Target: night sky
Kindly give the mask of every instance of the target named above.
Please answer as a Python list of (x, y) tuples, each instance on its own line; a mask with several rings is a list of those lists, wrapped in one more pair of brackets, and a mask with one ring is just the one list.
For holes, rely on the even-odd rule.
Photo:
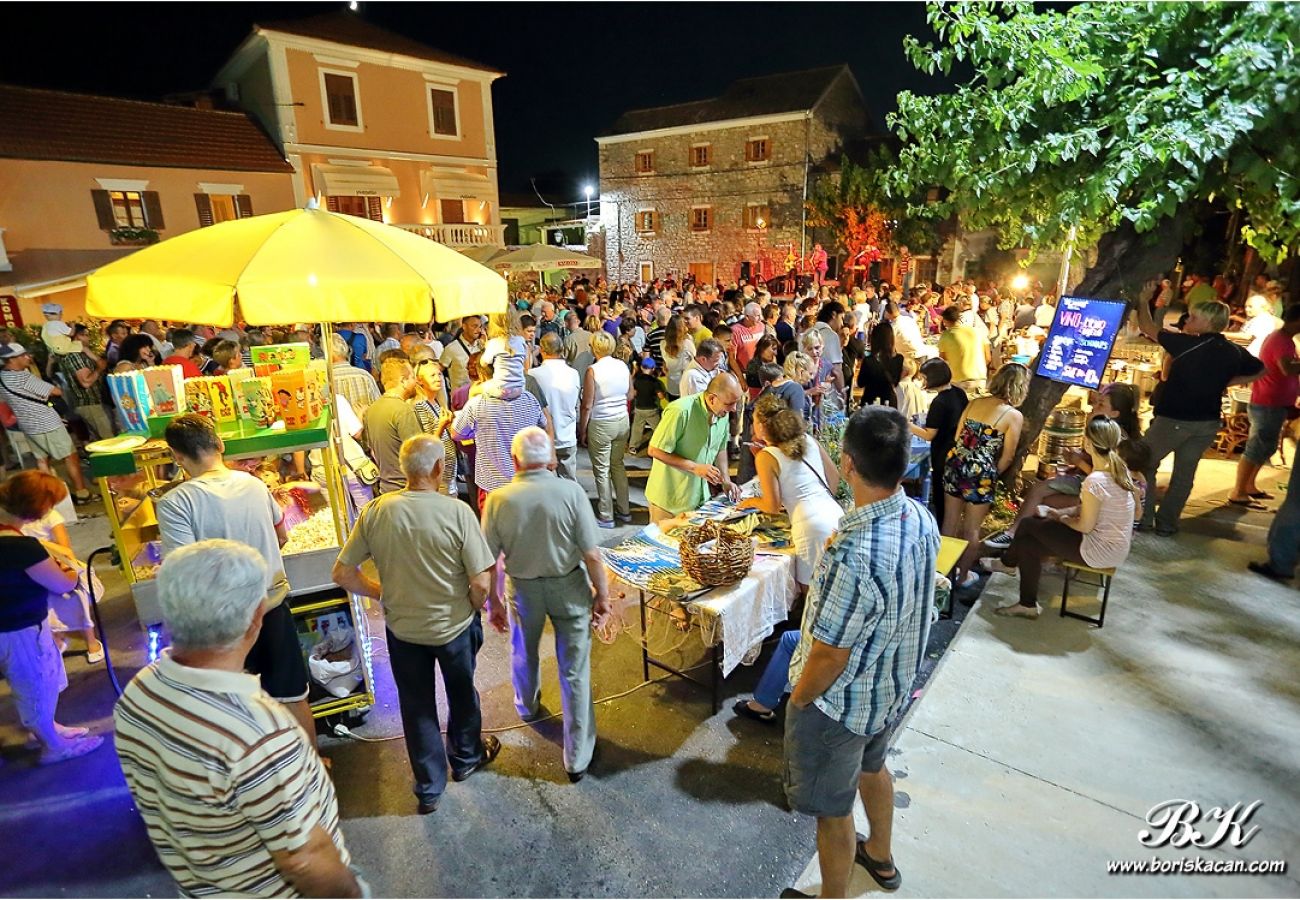
[[(901, 50), (904, 34), (929, 35), (922, 3), (495, 3), (365, 2), (359, 13), (375, 24), (506, 71), (493, 87), (501, 190), (528, 193), (532, 177), (553, 204), (576, 201), (582, 184), (597, 178), (594, 138), (627, 109), (714, 97), (733, 79), (848, 62), (858, 80), (879, 131), (899, 90), (940, 91), (947, 82), (915, 72)], [(0, 59), (0, 82), (155, 100), (166, 94), (203, 88), (255, 23), (291, 19), (346, 7), (339, 3), (29, 3), (6, 13), (12, 30)]]

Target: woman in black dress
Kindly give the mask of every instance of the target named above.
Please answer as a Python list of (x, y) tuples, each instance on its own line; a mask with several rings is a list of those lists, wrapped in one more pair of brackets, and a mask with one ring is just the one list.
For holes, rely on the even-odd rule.
[(864, 359), (858, 373), (857, 384), (862, 390), (861, 405), (876, 405), (897, 406), (896, 389), (901, 379), (904, 357), (896, 352), (893, 328), (889, 322), (881, 322), (872, 329), (869, 339), (869, 353)]

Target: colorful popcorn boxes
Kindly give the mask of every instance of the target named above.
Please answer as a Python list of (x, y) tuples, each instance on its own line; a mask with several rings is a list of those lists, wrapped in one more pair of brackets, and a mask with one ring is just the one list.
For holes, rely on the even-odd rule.
[(238, 384), (241, 400), (239, 413), (258, 428), (268, 428), (274, 425), (277, 418), (277, 411), (270, 377), (243, 377)]
[(149, 434), (148, 418), (151, 414), (151, 402), (148, 388), (143, 372), (138, 370), (117, 374), (107, 375), (108, 386), (114, 403), (119, 411), (125, 431), (132, 433)]
[(304, 368), (293, 370), (282, 370), (274, 373), (269, 377), (276, 407), (288, 430), (306, 429), (319, 418), (322, 411), (321, 394), (315, 374)]
[(236, 421), (236, 403), (230, 380), (225, 376), (191, 378), (184, 381), (184, 392), (186, 405), (189, 411), (208, 417), (218, 424), (230, 423)]
[(143, 377), (148, 390), (151, 406), (150, 415), (155, 417), (176, 415), (186, 410), (183, 371), (179, 365), (163, 365), (139, 370)]
[(248, 397), (242, 388), (243, 382), (254, 377), (254, 373), (252, 369), (242, 366), (238, 368), (229, 370), (226, 375), (231, 384), (231, 388), (235, 403), (237, 416), (242, 421), (252, 421), (253, 417), (249, 406)]
[(250, 357), (255, 375), (259, 377), (268, 376), (282, 370), (305, 369), (310, 361), (310, 346), (306, 343), (290, 343), (254, 347), (250, 347)]

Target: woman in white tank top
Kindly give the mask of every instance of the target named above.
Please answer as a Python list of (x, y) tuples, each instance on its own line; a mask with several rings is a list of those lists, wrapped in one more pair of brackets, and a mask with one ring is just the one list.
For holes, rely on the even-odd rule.
[(630, 521), (627, 475), (623, 464), (630, 433), (628, 406), (631, 389), (631, 377), (627, 364), (612, 356), (616, 341), (608, 332), (600, 331), (593, 335), (590, 348), (596, 360), (584, 375), (577, 440), (587, 446), (598, 496), (598, 524), (605, 528), (614, 528), (616, 518), (625, 523)]
[(837, 528), (844, 511), (834, 494), (839, 484), (839, 473), (823, 447), (805, 431), (805, 420), (776, 395), (767, 395), (755, 405), (754, 434), (756, 441), (766, 445), (756, 455), (755, 461), (762, 495), (744, 502), (739, 506), (774, 515), (784, 510), (790, 517), (796, 556), (796, 578), (801, 590), (805, 590), (827, 541)]

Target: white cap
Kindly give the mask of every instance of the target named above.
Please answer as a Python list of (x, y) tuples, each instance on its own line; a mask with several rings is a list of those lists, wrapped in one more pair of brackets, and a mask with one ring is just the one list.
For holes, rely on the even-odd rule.
[(60, 304), (51, 302), (42, 305), (41, 309), (43, 314), (48, 315), (61, 315), (63, 312), (63, 308)]
[(29, 354), (29, 352), (23, 345), (16, 343), (9, 343), (0, 346), (0, 360), (6, 360)]

